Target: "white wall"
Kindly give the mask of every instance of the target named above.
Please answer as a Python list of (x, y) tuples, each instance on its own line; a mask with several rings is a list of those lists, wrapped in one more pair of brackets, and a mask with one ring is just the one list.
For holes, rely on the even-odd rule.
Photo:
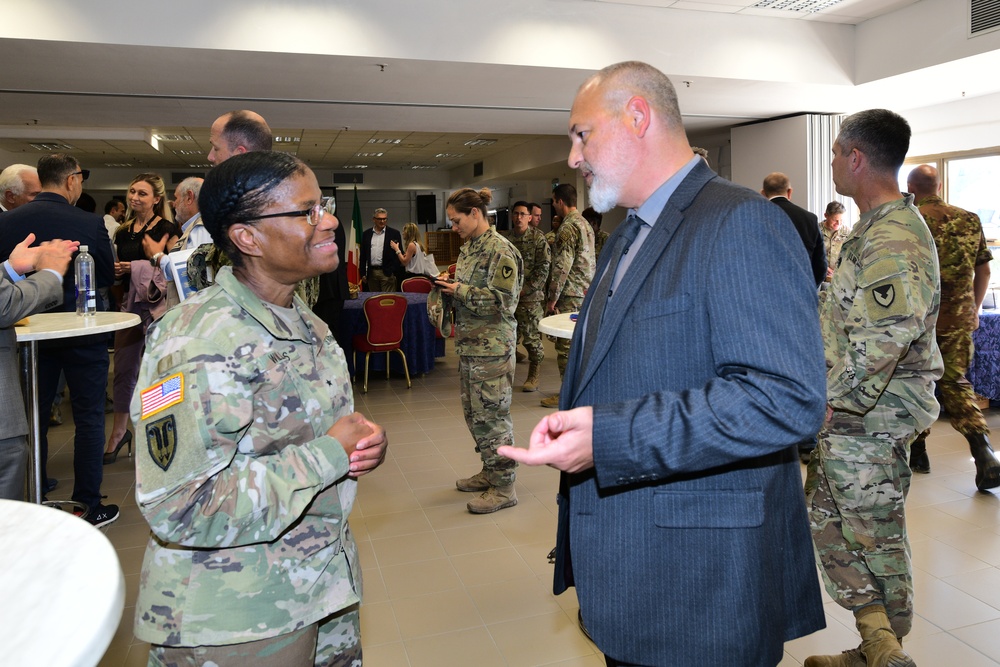
[(758, 191), (762, 188), (764, 178), (770, 173), (778, 171), (789, 176), (793, 190), (792, 200), (803, 208), (807, 207), (807, 195), (809, 188), (807, 156), (808, 152), (806, 115), (750, 125), (732, 129), (732, 181)]

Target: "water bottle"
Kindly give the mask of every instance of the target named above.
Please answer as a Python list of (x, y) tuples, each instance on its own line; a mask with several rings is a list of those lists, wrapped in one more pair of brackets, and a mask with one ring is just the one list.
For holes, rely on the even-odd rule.
[(88, 246), (82, 244), (79, 249), (79, 253), (74, 262), (76, 283), (76, 313), (81, 316), (94, 316), (97, 309), (96, 302), (96, 289), (94, 281), (95, 263), (93, 258), (88, 251)]

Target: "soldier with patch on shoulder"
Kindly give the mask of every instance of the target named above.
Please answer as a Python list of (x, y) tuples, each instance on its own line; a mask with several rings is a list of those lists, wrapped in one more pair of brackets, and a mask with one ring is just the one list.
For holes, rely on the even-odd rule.
[(526, 359), (530, 362), (528, 375), (522, 388), (524, 392), (536, 391), (538, 387), (540, 365), (544, 358), (544, 351), (538, 325), (543, 313), (546, 285), (550, 271), (551, 253), (543, 233), (530, 225), (531, 218), (530, 205), (523, 201), (518, 201), (511, 208), (512, 229), (503, 234), (519, 252), (523, 263), (523, 284), (515, 313), (517, 325), (517, 343), (522, 343), (527, 351), (527, 356), (519, 350), (514, 350), (518, 364)]
[(904, 506), (912, 474), (908, 465), (910, 445), (938, 416), (939, 406), (934, 396), (934, 383), (944, 368), (935, 338), (940, 296), (938, 263), (932, 235), (914, 205), (912, 195), (901, 197), (896, 179), (909, 147), (910, 128), (905, 119), (887, 109), (872, 109), (846, 117), (833, 146), (832, 174), (837, 193), (852, 197), (863, 215), (842, 246), (839, 261), (819, 309), (827, 369), (827, 416), (808, 467), (805, 491), (815, 547), (828, 593), (841, 606), (852, 611), (863, 643), (836, 656), (808, 656), (804, 667), (914, 667), (900, 640), (910, 632), (913, 616), (913, 582)]
[(493, 196), (488, 188), (477, 191), (467, 188), (455, 192), (448, 198), (446, 213), (453, 228), (464, 242), (459, 253), (454, 281), (441, 280), (435, 281), (443, 295), (452, 298), (455, 313), (456, 351), (459, 356), (460, 391), (465, 418), (482, 461), (482, 470), (471, 477), (457, 480), (456, 487), (461, 491), (480, 494), (467, 503), (468, 511), (475, 514), (491, 513), (518, 504), (514, 488), (516, 461), (497, 455), (497, 448), (514, 443), (513, 425), (510, 412), (515, 364), (516, 327), (515, 312), (523, 282), (523, 264), (519, 251), (489, 224), (486, 209)]
[(315, 175), (301, 160), (284, 152), (252, 152), (231, 157), (208, 174), (198, 197), (204, 225), (232, 265), (220, 268), (215, 284), (186, 299), (151, 326), (131, 410), (137, 436), (136, 500), (152, 532), (144, 555), (133, 633), (150, 644), (149, 665), (263, 664), (302, 665), (362, 665), (358, 604), (362, 595), (360, 560), (348, 519), (356, 497), (357, 479), (382, 463), (387, 445), (384, 429), (355, 411), (346, 359), (326, 324), (294, 293), (297, 282), (334, 270), (340, 263), (334, 233), (339, 221), (325, 210)]

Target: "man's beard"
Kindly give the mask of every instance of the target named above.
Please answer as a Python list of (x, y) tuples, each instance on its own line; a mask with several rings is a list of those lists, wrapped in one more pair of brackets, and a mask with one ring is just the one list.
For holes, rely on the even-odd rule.
[(605, 213), (619, 204), (621, 192), (629, 174), (629, 165), (621, 149), (613, 149), (604, 161), (604, 164), (599, 171), (593, 169), (590, 164), (585, 163), (584, 166), (592, 175), (591, 183), (588, 190), (591, 208), (600, 213)]

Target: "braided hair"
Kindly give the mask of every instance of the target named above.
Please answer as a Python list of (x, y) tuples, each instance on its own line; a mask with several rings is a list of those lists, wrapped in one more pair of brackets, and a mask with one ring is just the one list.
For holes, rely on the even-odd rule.
[(258, 151), (233, 156), (213, 168), (205, 179), (198, 200), (204, 226), (211, 236), (215, 245), (227, 255), (235, 266), (243, 266), (243, 255), (229, 239), (228, 230), (234, 224), (245, 223), (273, 201), (271, 194), (274, 189), (293, 176), (306, 173), (307, 166), (296, 157), (282, 152)]

